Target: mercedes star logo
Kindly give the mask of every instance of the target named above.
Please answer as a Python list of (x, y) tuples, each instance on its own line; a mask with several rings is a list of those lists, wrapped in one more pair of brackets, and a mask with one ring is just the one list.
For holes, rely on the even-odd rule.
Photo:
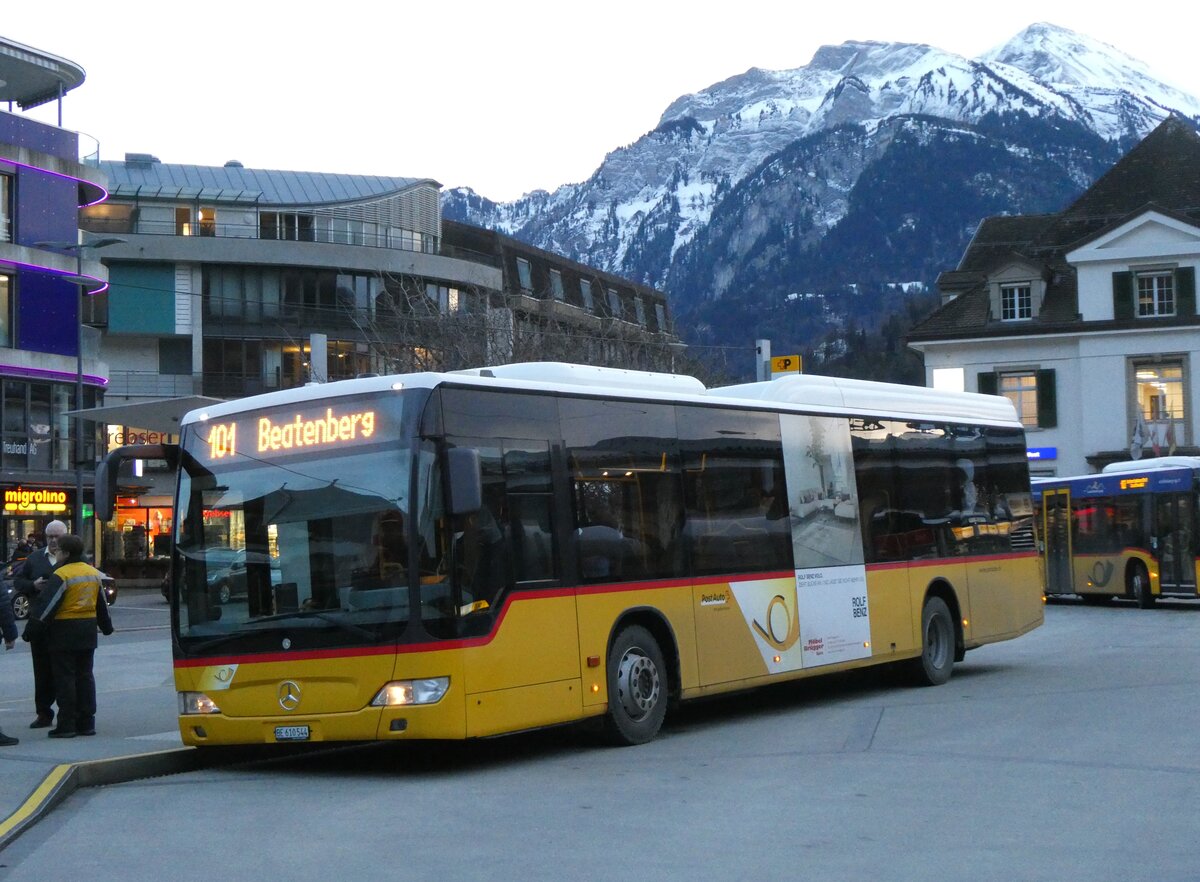
[(301, 689), (299, 685), (293, 681), (283, 681), (278, 688), (278, 701), (282, 709), (289, 712), (295, 710), (299, 704), (301, 699)]

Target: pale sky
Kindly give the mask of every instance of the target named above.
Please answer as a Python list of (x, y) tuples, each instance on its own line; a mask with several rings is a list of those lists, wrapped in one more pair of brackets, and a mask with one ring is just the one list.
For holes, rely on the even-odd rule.
[[(1200, 96), (1200, 67), (1194, 60), (1200, 8), (1176, 3), (1165, 27), (1161, 12), (1146, 7), (1142, 22), (1127, 5), (1086, 2), (859, 2), (808, 4), (740, 0), (734, 3), (616, 0), (590, 5), (551, 0), (294, 3), (212, 0), (201, 4), (62, 0), (52, 4), (8, 3), (0, 20), (0, 35), (73, 61), (87, 70), (87, 81), (64, 99), (63, 125), (98, 139), (103, 159), (122, 159), (126, 151), (152, 153), (164, 162), (218, 165), (235, 158), (248, 167), (434, 178), (446, 188), (465, 185), (496, 201), (587, 179), (610, 150), (629, 144), (654, 127), (672, 100), (754, 67), (785, 70), (806, 65), (818, 46), (852, 40), (921, 42), (971, 58), (1003, 43), (1030, 24), (1045, 20), (1105, 42), (1146, 63), (1160, 80)], [(54, 123), (54, 105), (29, 113)]]

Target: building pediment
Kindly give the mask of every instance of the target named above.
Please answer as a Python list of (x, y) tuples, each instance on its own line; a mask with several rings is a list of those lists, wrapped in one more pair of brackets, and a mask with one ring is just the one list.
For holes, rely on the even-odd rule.
[(1154, 209), (1148, 209), (1103, 231), (1082, 245), (1068, 252), (1065, 258), (1074, 265), (1096, 262), (1151, 260), (1165, 258), (1177, 258), (1190, 255), (1200, 255), (1200, 226), (1189, 219)]
[(1046, 267), (1041, 262), (1014, 255), (1011, 259), (998, 264), (988, 271), (987, 277), (990, 282), (1004, 282), (1008, 281), (1042, 279)]

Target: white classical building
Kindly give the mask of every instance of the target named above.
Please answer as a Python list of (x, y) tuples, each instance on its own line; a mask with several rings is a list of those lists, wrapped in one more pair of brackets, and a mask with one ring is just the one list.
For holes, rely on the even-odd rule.
[(1052, 215), (988, 218), (983, 222), (956, 269), (940, 275), (942, 306), (911, 332), (908, 344), (924, 356), (927, 385), (1000, 394), (1012, 399), (1025, 425), (1033, 474), (1064, 475), (1086, 474), (1134, 454), (1199, 453), (1200, 372), (1200, 322), (1196, 310), (1195, 278), (1200, 259), (1200, 137), (1189, 122), (1173, 116), (1160, 125), (1065, 211)]

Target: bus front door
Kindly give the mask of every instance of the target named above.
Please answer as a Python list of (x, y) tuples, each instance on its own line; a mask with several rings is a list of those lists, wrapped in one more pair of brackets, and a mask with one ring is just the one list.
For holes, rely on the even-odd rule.
[(1163, 591), (1178, 593), (1196, 593), (1194, 536), (1195, 524), (1192, 495), (1188, 493), (1162, 493), (1155, 496), (1156, 554), (1160, 563), (1160, 583)]
[(1066, 487), (1058, 490), (1048, 490), (1043, 492), (1043, 511), (1044, 515), (1043, 532), (1045, 545), (1046, 589), (1048, 594), (1074, 594), (1071, 538), (1070, 491)]

